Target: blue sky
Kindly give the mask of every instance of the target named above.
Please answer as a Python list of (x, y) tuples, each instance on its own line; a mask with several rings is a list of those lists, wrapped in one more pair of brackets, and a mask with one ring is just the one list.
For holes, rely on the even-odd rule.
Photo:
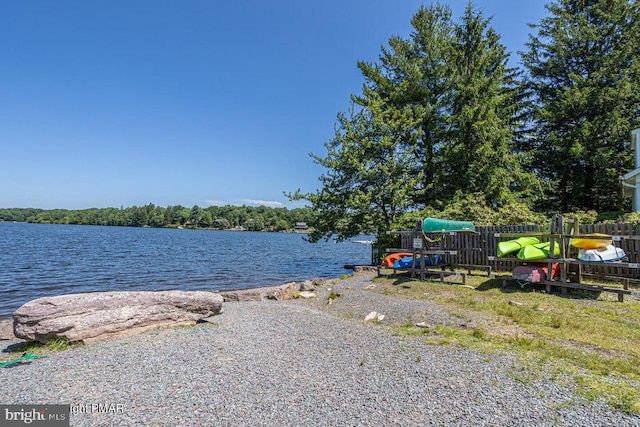
[[(315, 191), (322, 169), (314, 164), (308, 153), (325, 154), (323, 143), (332, 137), (337, 112), (348, 109), (350, 94), (359, 94), (364, 80), (356, 66), (358, 60), (375, 61), (390, 35), (409, 36), (411, 17), (423, 2), (406, 0), (342, 0), (310, 1), (291, 0), (177, 1), (150, 0), (66, 1), (7, 1), (0, 3), (0, 189), (0, 207), (80, 208), (155, 204), (205, 207), (212, 204), (238, 204), (294, 207), (282, 191)], [(530, 30), (526, 23), (537, 23), (545, 14), (544, 1), (478, 0), (474, 4), (488, 17), (517, 64)], [(467, 0), (452, 0), (447, 2), (459, 18)]]

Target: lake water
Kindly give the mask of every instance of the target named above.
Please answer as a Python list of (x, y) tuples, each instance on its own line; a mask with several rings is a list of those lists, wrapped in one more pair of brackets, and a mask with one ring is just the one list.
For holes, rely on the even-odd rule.
[(330, 242), (309, 243), (299, 234), (168, 229), (34, 224), (0, 222), (0, 317), (10, 316), (19, 306), (38, 297), (84, 292), (126, 290), (214, 290), (248, 288), (277, 285), (292, 281), (300, 281), (316, 277), (336, 277), (350, 271), (343, 269), (346, 264), (368, 264), (372, 258), (370, 245), (347, 242), (338, 243)]

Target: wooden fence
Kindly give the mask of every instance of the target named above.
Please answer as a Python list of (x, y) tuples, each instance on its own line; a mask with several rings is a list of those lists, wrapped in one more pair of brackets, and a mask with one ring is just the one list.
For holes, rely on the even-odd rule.
[[(496, 257), (498, 243), (509, 238), (496, 238), (495, 233), (521, 233), (525, 235), (529, 232), (549, 232), (549, 227), (533, 225), (509, 225), (507, 226), (482, 226), (476, 227), (477, 234), (444, 234), (438, 237), (437, 248), (456, 251), (456, 255), (445, 255), (445, 262), (457, 265), (484, 266), (491, 266), (495, 272), (509, 272), (520, 263), (512, 260), (504, 260)], [(617, 224), (588, 224), (580, 225), (580, 234), (600, 233), (615, 236), (640, 236), (640, 226), (624, 223)], [(632, 279), (640, 279), (640, 268), (626, 268), (616, 267), (614, 262), (598, 266), (584, 265), (583, 272), (597, 275), (622, 277)], [(640, 237), (636, 239), (621, 239), (613, 243), (624, 250), (630, 263), (640, 263)], [(414, 238), (420, 232), (408, 230), (401, 234), (401, 248), (411, 253)], [(568, 255), (573, 257), (577, 256), (577, 250), (573, 249)]]

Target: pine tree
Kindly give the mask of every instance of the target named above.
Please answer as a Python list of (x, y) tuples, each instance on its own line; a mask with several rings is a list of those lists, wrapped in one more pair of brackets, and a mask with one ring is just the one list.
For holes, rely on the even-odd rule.
[(539, 187), (537, 179), (530, 173), (523, 171), (521, 154), (516, 154), (514, 142), (524, 106), (516, 70), (507, 67), (508, 55), (497, 34), (489, 25), (490, 20), (485, 18), (469, 4), (459, 24), (452, 22), (450, 8), (440, 5), (420, 8), (412, 20), (413, 31), (407, 41), (397, 36), (389, 39), (389, 49), (383, 48), (379, 64), (358, 63), (366, 81), (362, 96), (355, 97), (356, 102), (372, 111), (375, 118), (391, 125), (402, 137), (401, 148), (414, 155), (409, 172), (417, 177), (419, 185), (413, 192), (416, 206), (445, 206), (459, 190), (466, 194), (482, 192), (489, 206), (498, 207), (512, 200), (529, 200)]
[(365, 79), (361, 95), (352, 97), (354, 107), (348, 116), (340, 114), (335, 137), (326, 144), (327, 156), (313, 156), (316, 162), (328, 170), (320, 177), (323, 188), (315, 193), (289, 195), (295, 199), (308, 199), (319, 216), (315, 239), (336, 232), (343, 237), (351, 237), (366, 227), (380, 235), (389, 230), (403, 213), (420, 209), (441, 209), (457, 197), (468, 195), (484, 198), (483, 204), (496, 209), (510, 202), (521, 202), (536, 187), (534, 174), (522, 172), (520, 155), (515, 153), (513, 143), (523, 105), (516, 73), (506, 66), (508, 56), (496, 33), (489, 26), (489, 22), (469, 5), (459, 25), (453, 22), (448, 6), (420, 7), (411, 20), (413, 30), (408, 39), (391, 37), (388, 46), (382, 48), (378, 63), (357, 63)]
[(613, 211), (627, 208), (629, 203), (621, 197), (619, 176), (632, 169), (632, 157), (628, 145), (630, 131), (639, 124), (640, 89), (639, 68), (637, 56), (640, 51), (640, 18), (638, 2), (625, 0), (602, 0), (592, 1), (560, 0), (546, 5), (551, 15), (532, 27), (537, 30), (537, 35), (531, 35), (522, 60), (529, 73), (529, 85), (535, 97), (533, 147), (536, 152), (534, 162), (540, 176), (548, 181), (550, 189), (541, 207), (565, 212), (583, 209), (602, 211)]
[(452, 44), (452, 32), (451, 11), (449, 7), (437, 4), (429, 7), (420, 7), (411, 20), (413, 30), (408, 41), (397, 36), (389, 38), (389, 48), (382, 47), (378, 63), (359, 62), (358, 65), (365, 79), (362, 96), (353, 97), (355, 102), (371, 111), (375, 119), (392, 127), (401, 139), (399, 148), (410, 155), (405, 171), (416, 178), (416, 185), (412, 190), (413, 203), (418, 206), (440, 205), (444, 198), (441, 189), (436, 184), (441, 166), (440, 149), (447, 135), (447, 121), (450, 108), (451, 83), (448, 59)]
[(489, 19), (485, 18), (469, 4), (466, 9), (460, 23), (455, 25), (454, 44), (449, 58), (452, 77), (451, 113), (449, 117), (449, 136), (443, 148), (443, 172), (440, 179), (446, 194), (452, 195), (459, 191), (465, 194), (483, 193), (486, 204), (495, 208), (502, 206), (511, 201), (531, 198), (537, 187), (536, 178), (522, 170), (520, 156), (515, 153), (513, 141), (524, 105), (521, 100), (523, 96), (517, 81), (517, 71), (507, 67), (508, 56), (499, 36), (489, 25)]

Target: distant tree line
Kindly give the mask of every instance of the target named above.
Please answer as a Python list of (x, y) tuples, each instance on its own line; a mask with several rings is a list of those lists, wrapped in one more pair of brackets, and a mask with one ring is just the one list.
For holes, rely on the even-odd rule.
[(245, 206), (212, 206), (204, 208), (196, 205), (190, 208), (178, 205), (174, 206), (162, 207), (151, 204), (121, 208), (94, 208), (78, 210), (55, 209), (49, 210), (29, 208), (0, 208), (0, 221), (12, 221), (38, 223), (62, 224), (100, 225), (111, 226), (209, 228), (226, 229), (238, 227), (253, 231), (289, 231), (294, 229), (296, 223), (303, 222), (312, 227), (316, 216), (310, 208), (299, 208), (295, 209)]

